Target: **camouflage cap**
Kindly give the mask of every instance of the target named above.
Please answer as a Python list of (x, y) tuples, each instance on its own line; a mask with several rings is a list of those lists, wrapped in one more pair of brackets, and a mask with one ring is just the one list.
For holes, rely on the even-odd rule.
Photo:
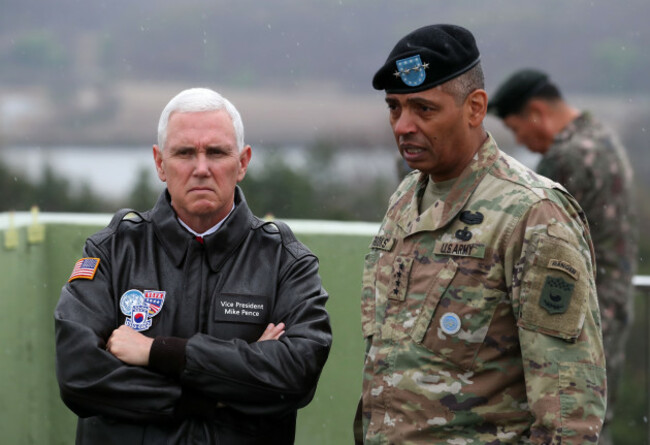
[(498, 88), (492, 99), (488, 102), (488, 113), (496, 115), (502, 119), (511, 114), (515, 114), (521, 111), (526, 103), (535, 93), (540, 91), (544, 87), (549, 84), (549, 79), (547, 74), (535, 69), (523, 69), (514, 73), (503, 82)]
[(478, 64), (480, 56), (474, 37), (467, 29), (456, 25), (444, 24), (424, 26), (410, 33), (397, 42), (384, 64), (374, 76), (372, 84), (375, 89), (398, 94), (417, 92), (429, 89), (448, 81), (462, 74)]

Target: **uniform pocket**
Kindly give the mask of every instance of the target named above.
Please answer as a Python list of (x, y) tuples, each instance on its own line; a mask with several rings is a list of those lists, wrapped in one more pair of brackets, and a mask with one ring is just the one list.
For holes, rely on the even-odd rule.
[(506, 293), (493, 289), (486, 289), (480, 282), (457, 276), (457, 264), (450, 259), (439, 275), (428, 292), (421, 311), (410, 334), (412, 339), (430, 351), (464, 370), (473, 369), (474, 363), (488, 332), (495, 309)]
[(438, 274), (428, 290), (417, 318), (409, 334), (414, 341), (421, 344), (428, 331), (436, 308), (442, 296), (448, 287), (456, 273), (457, 265), (454, 261), (450, 259), (441, 270)]
[[(589, 412), (597, 414), (599, 418), (604, 418), (606, 409), (603, 403), (606, 383), (605, 369), (588, 364), (574, 363), (560, 363), (559, 368), (559, 383), (560, 411), (563, 439), (570, 440), (569, 435), (571, 431), (578, 431), (584, 429), (584, 420), (585, 407), (589, 407)], [(601, 407), (600, 412), (594, 407)]]

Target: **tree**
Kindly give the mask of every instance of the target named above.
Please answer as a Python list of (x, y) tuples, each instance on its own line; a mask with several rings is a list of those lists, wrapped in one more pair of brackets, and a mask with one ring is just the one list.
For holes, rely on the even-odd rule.
[(315, 196), (313, 187), (307, 176), (292, 169), (284, 163), (278, 155), (271, 155), (265, 163), (263, 170), (259, 173), (249, 172), (246, 178), (241, 184), (249, 206), (255, 214), (260, 215), (270, 214), (284, 218), (305, 218), (314, 215)]
[(146, 167), (142, 167), (137, 174), (137, 180), (129, 194), (125, 206), (136, 210), (143, 211), (153, 207), (161, 191), (152, 185), (152, 181), (150, 168)]

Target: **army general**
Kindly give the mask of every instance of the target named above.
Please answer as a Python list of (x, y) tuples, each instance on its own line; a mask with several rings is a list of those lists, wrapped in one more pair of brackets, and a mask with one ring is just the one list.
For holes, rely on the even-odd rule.
[(362, 298), (362, 329), (366, 344), (362, 396), (355, 425), (356, 441), (371, 444), (595, 444), (605, 415), (606, 379), (599, 310), (594, 283), (593, 249), (583, 210), (562, 186), (536, 174), (499, 150), (495, 141), (483, 126), (488, 103), (476, 40), (468, 30), (454, 25), (431, 25), (413, 31), (398, 42), (372, 80), (375, 89), (385, 90), (389, 118), (399, 152), (414, 171), (407, 175), (389, 201), (387, 213), (365, 259)]

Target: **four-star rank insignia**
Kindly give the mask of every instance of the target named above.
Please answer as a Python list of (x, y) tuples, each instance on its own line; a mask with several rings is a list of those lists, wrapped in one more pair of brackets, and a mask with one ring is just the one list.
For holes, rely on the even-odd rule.
[(395, 261), (389, 285), (389, 289), (390, 289), (388, 297), (394, 300), (405, 301), (408, 285), (408, 280), (413, 262), (414, 258), (405, 256), (398, 256)]
[(144, 293), (135, 289), (129, 289), (121, 296), (120, 303), (120, 308), (122, 313), (127, 316), (124, 324), (137, 331), (144, 331), (150, 328), (152, 324), (152, 317), (158, 314), (162, 307), (165, 299), (165, 292), (156, 290), (145, 290)]

